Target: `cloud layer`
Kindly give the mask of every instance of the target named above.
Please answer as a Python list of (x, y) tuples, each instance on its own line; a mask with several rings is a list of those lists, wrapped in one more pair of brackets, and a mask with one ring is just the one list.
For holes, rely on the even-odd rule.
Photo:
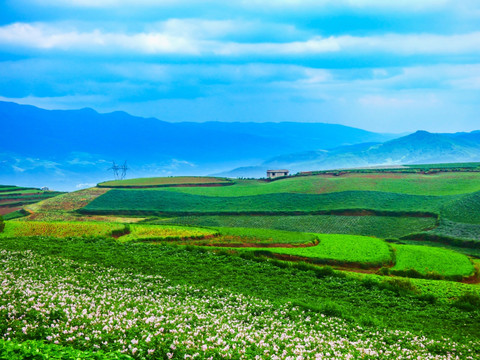
[(108, 0), (102, 1), (80, 0), (8, 0), (0, 5), (0, 99), (32, 104), (48, 108), (75, 108), (89, 106), (101, 111), (126, 110), (139, 115), (152, 116), (171, 121), (313, 121), (336, 122), (376, 131), (411, 131), (422, 128), (434, 131), (472, 130), (479, 127), (477, 115), (480, 109), (480, 5), (477, 1), (427, 0), (423, 1), (339, 0), (294, 0), (282, 1), (233, 0), (229, 2), (181, 0)]

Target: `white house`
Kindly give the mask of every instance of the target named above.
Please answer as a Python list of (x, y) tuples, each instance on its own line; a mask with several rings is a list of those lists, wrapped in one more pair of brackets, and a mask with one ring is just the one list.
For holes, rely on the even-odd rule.
[(270, 179), (272, 179), (289, 175), (289, 170), (281, 169), (277, 170), (267, 170), (267, 177)]

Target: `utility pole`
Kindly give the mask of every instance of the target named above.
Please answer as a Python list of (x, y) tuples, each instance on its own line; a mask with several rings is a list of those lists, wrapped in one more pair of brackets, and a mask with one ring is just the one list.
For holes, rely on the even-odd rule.
[(124, 161), (124, 164), (121, 166), (117, 165), (114, 160), (113, 163), (112, 167), (107, 170), (112, 170), (114, 174), (115, 180), (121, 180), (125, 179), (127, 172), (128, 168), (127, 165), (127, 161)]

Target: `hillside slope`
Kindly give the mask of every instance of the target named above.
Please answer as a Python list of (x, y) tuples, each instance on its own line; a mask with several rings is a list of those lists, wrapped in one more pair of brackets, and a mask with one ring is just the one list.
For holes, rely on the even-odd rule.
[(473, 162), (480, 161), (480, 132), (449, 134), (435, 134), (424, 131), (418, 131), (409, 135), (381, 143), (365, 143), (339, 147), (330, 150), (298, 152), (274, 157), (257, 166), (238, 168), (229, 172), (218, 174), (225, 176), (248, 177), (265, 176), (265, 170), (272, 168), (286, 168), (293, 172), (341, 168), (377, 166), (459, 162)]

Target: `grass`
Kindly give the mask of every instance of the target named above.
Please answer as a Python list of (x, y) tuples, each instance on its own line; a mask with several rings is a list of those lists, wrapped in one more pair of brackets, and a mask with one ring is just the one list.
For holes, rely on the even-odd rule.
[(349, 235), (336, 235), (318, 234), (319, 244), (315, 246), (306, 247), (284, 248), (250, 248), (246, 250), (255, 251), (260, 251), (264, 250), (272, 253), (307, 258), (314, 262), (336, 264), (341, 265), (351, 263), (361, 264), (367, 266), (381, 266), (392, 262), (392, 255), (389, 247), (385, 242), (380, 239), (368, 237)]
[(235, 216), (223, 215), (188, 216), (158, 219), (153, 221), (153, 223), (164, 224), (194, 225), (217, 227), (229, 227), (260, 228), (302, 232), (341, 234), (346, 234), (370, 236), (381, 238), (399, 238), (408, 234), (421, 232), (434, 227), (436, 223), (436, 218), (379, 216), (354, 216), (320, 215), (276, 216), (253, 216), (239, 215)]
[(420, 196), (368, 191), (352, 191), (324, 194), (304, 194), (282, 193), (264, 195), (237, 197), (210, 197), (158, 190), (121, 190), (113, 189), (89, 203), (80, 212), (90, 214), (184, 214), (229, 214), (254, 213), (273, 214), (306, 213), (352, 209), (360, 210), (364, 209), (391, 212), (428, 212), (433, 213), (438, 212), (442, 205), (454, 198), (450, 197)]
[[(480, 353), (478, 341), (480, 337), (480, 310), (465, 311), (451, 305), (450, 299), (433, 304), (424, 300), (416, 295), (409, 293), (399, 296), (389, 279), (382, 278), (378, 285), (368, 283), (354, 278), (335, 275), (317, 277), (315, 272), (300, 270), (294, 267), (278, 267), (274, 262), (260, 262), (222, 254), (216, 254), (199, 248), (156, 245), (120, 244), (112, 240), (105, 239), (96, 241), (77, 239), (56, 239), (41, 237), (33, 241), (27, 238), (0, 238), (0, 249), (11, 251), (23, 251), (28, 250), (40, 256), (52, 256), (59, 259), (61, 264), (67, 263), (61, 259), (69, 259), (80, 265), (96, 264), (114, 271), (121, 270), (130, 273), (129, 278), (138, 283), (141, 276), (159, 276), (169, 279), (171, 286), (191, 285), (205, 289), (222, 288), (229, 294), (240, 294), (270, 301), (277, 307), (290, 303), (301, 304), (302, 309), (309, 309), (319, 313), (324, 312), (335, 313), (352, 324), (372, 324), (383, 333), (382, 328), (397, 330), (408, 331), (417, 336), (430, 336), (434, 339), (438, 339), (439, 343), (434, 342), (429, 346), (432, 350), (438, 346), (438, 354), (445, 354), (441, 349), (441, 344), (445, 344), (445, 338), (451, 338), (468, 347), (474, 355)], [(102, 283), (97, 280), (95, 285), (103, 295)], [(128, 296), (134, 307), (137, 298)], [(30, 276), (37, 276), (35, 272), (30, 272)], [(101, 272), (92, 272), (97, 277)], [(151, 279), (144, 284), (153, 284)], [(53, 275), (47, 271), (49, 278)]]
[(183, 185), (182, 186), (188, 185), (192, 186), (207, 185), (229, 185), (233, 184), (233, 181), (229, 179), (216, 177), (206, 177), (184, 176), (179, 176), (175, 177), (163, 177), (143, 178), (109, 181), (98, 184), (99, 187), (119, 188), (138, 187), (156, 187)]
[(180, 192), (197, 195), (226, 197), (247, 196), (278, 193), (299, 193), (318, 194), (349, 191), (372, 191), (389, 192), (416, 195), (431, 195), (435, 196), (463, 194), (480, 191), (480, 172), (465, 172), (426, 174), (395, 174), (379, 172), (374, 173), (348, 173), (340, 176), (324, 175), (296, 176), (269, 182), (257, 180), (235, 180), (235, 185), (226, 187), (202, 188), (197, 187), (175, 188), (168, 189), (168, 191)]
[(412, 269), (423, 275), (433, 272), (445, 276), (468, 276), (473, 274), (474, 269), (472, 264), (466, 256), (451, 250), (441, 248), (433, 247), (410, 245), (392, 245), (396, 251), (396, 263), (392, 270), (396, 270), (403, 271)]

